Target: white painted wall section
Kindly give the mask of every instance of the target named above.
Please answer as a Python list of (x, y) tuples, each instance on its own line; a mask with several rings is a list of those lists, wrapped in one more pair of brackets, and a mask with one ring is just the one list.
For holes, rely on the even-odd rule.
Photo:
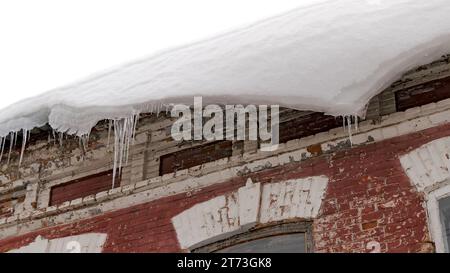
[(416, 186), (419, 191), (424, 191), (429, 190), (436, 186), (436, 184), (444, 181), (450, 178), (450, 137), (446, 137), (432, 141), (400, 157), (400, 161), (403, 168), (413, 184)]
[(33, 243), (15, 250), (9, 251), (11, 253), (101, 253), (103, 249), (103, 246), (106, 241), (107, 235), (102, 233), (91, 233), (61, 238), (49, 240), (38, 236)]
[(303, 179), (298, 179), (262, 185), (258, 183), (255, 184), (249, 179), (246, 185), (235, 192), (214, 198), (208, 201), (198, 204), (176, 216), (172, 220), (181, 248), (188, 249), (199, 244), (232, 236), (234, 233), (243, 231), (255, 225), (296, 218), (313, 219), (318, 215), (329, 179), (324, 176), (317, 176)]

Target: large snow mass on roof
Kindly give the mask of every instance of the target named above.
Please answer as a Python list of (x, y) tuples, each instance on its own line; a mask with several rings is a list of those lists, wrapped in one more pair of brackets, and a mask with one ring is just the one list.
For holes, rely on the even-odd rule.
[(437, 59), (450, 51), (450, 2), (446, 0), (330, 0), (284, 14), (217, 37), (161, 53), (69, 86), (48, 92), (12, 105), (0, 111), (0, 137), (21, 129), (28, 130), (48, 122), (54, 128), (60, 131), (82, 135), (88, 133), (99, 120), (129, 117), (137, 112), (156, 111), (153, 107), (162, 103), (193, 103), (193, 95), (203, 96), (204, 103), (255, 104), (276, 104), (301, 110), (310, 110), (323, 112), (333, 115), (364, 115), (367, 102), (408, 70)]

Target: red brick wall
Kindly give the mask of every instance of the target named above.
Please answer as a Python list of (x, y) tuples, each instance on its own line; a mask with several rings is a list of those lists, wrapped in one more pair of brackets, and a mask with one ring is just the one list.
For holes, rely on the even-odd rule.
[(38, 234), (48, 238), (56, 238), (91, 232), (103, 232), (108, 234), (104, 252), (167, 252), (180, 251), (177, 241), (175, 231), (171, 223), (171, 218), (196, 204), (237, 189), (245, 184), (246, 178), (251, 177), (254, 182), (270, 183), (316, 175), (327, 175), (330, 179), (325, 198), (320, 213), (313, 226), (315, 252), (365, 252), (368, 241), (379, 241), (382, 252), (417, 252), (422, 250), (429, 242), (425, 210), (422, 205), (423, 198), (410, 183), (399, 162), (397, 157), (432, 140), (450, 135), (450, 124), (409, 135), (330, 154), (325, 154), (303, 162), (265, 170), (245, 177), (239, 177), (222, 184), (212, 186), (189, 194), (180, 194), (98, 216), (90, 219), (56, 227), (51, 227), (29, 234), (0, 241), (0, 251), (14, 249), (32, 242)]
[[(49, 206), (56, 205), (82, 197), (85, 197), (103, 191), (108, 190), (112, 188), (112, 184), (113, 170), (109, 171), (82, 178), (58, 185), (51, 188), (50, 199)], [(120, 180), (115, 182), (115, 187), (120, 186)]]

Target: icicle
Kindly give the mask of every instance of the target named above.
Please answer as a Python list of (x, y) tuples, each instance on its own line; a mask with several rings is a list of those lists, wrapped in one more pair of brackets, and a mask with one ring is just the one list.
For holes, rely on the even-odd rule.
[(133, 119), (132, 138), (132, 144), (134, 145), (135, 142), (136, 132), (139, 120), (140, 114), (138, 113), (136, 114), (135, 114)]
[(346, 117), (347, 121), (347, 125), (349, 138), (351, 146), (352, 146), (352, 131), (351, 127), (352, 129), (351, 120), (351, 116), (348, 116)]
[(114, 136), (115, 134), (114, 143), (114, 154), (113, 173), (113, 177), (112, 188), (116, 187), (115, 186), (115, 182), (117, 175), (118, 161), (119, 155), (119, 151), (120, 133), (120, 121), (115, 120), (113, 121), (114, 127)]
[(59, 140), (59, 143), (60, 147), (63, 147), (64, 137), (64, 133), (60, 132), (62, 133), (59, 133), (59, 138), (58, 136)]
[(10, 133), (10, 144), (8, 156), (7, 165), (9, 165), (11, 157), (11, 152), (12, 154), (13, 147), (15, 140), (15, 135), (14, 133)]
[(6, 137), (2, 137), (1, 140), (1, 146), (0, 151), (1, 149), (0, 154), (0, 162), (2, 161), (3, 157), (4, 149), (6, 141)]
[(90, 131), (88, 134), (82, 137), (83, 150), (85, 154), (88, 150), (88, 148), (90, 136)]
[(345, 133), (346, 131), (346, 116), (342, 116), (343, 120), (343, 129)]
[(28, 131), (24, 129), (23, 130), (22, 143), (22, 147), (20, 155), (19, 164), (19, 169), (22, 163), (23, 157), (25, 150), (26, 145), (27, 143)]
[(108, 129), (108, 133), (107, 144), (107, 148), (111, 147), (110, 146), (111, 133), (112, 127), (112, 122), (114, 121), (110, 120), (109, 119)]
[(54, 129), (52, 129), (53, 139), (53, 144), (56, 144), (56, 133)]
[(114, 155), (113, 178), (112, 187), (114, 188), (117, 177), (120, 177), (122, 170), (122, 166), (128, 164), (128, 160), (132, 141), (135, 135), (136, 125), (139, 117), (138, 113), (130, 117), (118, 120), (113, 120), (114, 134)]
[(18, 132), (15, 132), (14, 135), (14, 146), (18, 145), (17, 144)]

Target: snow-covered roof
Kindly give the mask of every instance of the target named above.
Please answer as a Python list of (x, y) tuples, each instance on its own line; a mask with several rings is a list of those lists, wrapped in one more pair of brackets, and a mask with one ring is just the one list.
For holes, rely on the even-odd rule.
[(0, 110), (0, 137), (21, 129), (29, 129), (49, 123), (55, 129), (80, 135), (86, 134), (100, 120), (127, 117), (137, 112), (149, 112), (162, 103), (193, 103), (193, 95), (203, 96), (203, 102), (242, 104), (276, 104), (301, 110), (319, 111), (334, 115), (364, 115), (366, 105), (369, 100), (408, 70), (417, 66), (428, 63), (450, 52), (450, 2), (446, 0), (331, 0), (295, 10), (204, 41), (167, 51), (90, 78), (84, 81), (25, 100)]

